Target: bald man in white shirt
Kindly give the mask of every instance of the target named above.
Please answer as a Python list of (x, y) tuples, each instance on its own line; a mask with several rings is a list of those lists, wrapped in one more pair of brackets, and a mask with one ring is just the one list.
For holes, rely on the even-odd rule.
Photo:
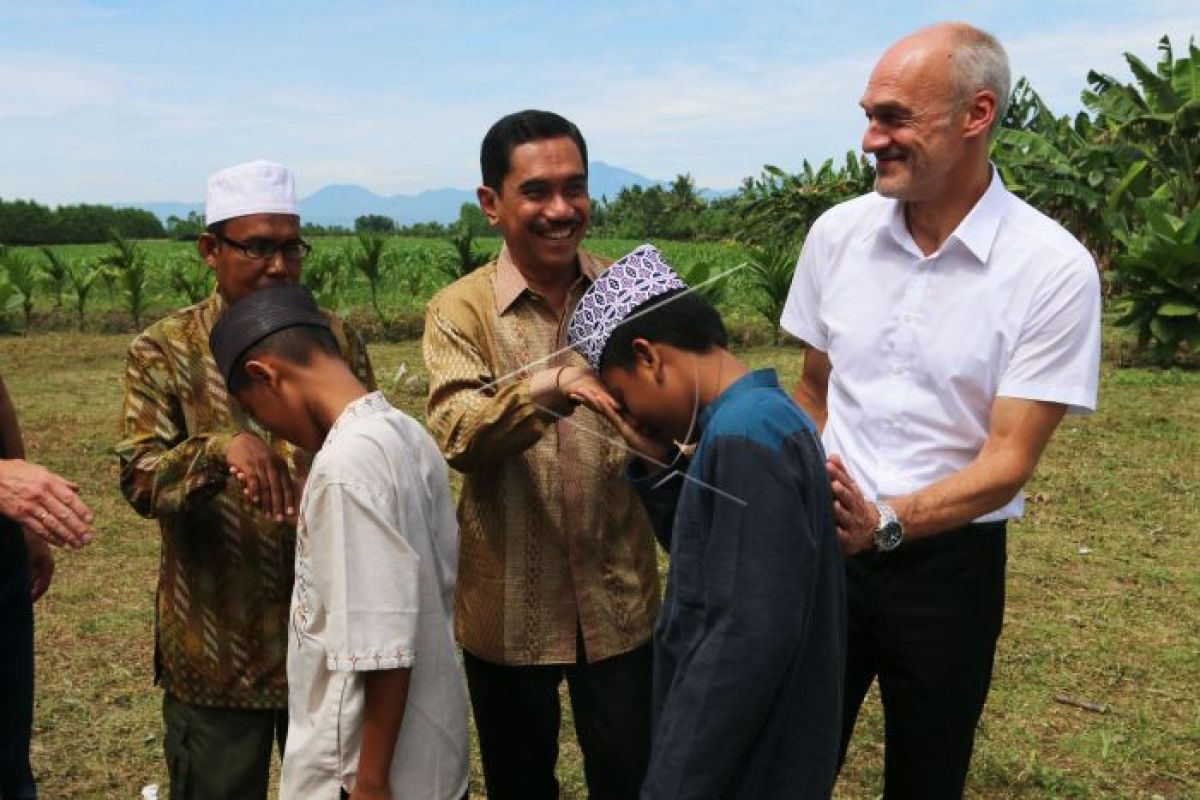
[(907, 36), (887, 51), (874, 69), (860, 104), (868, 120), (862, 148), (877, 160), (876, 192), (834, 207), (814, 223), (801, 255), (781, 325), (809, 345), (796, 399), (822, 428), (847, 571), (850, 626), (844, 703), (842, 759), (863, 697), (878, 676), (885, 717), (885, 798), (956, 798), (962, 795), (1003, 618), (1007, 520), (1021, 516), (1024, 486), (1055, 428), (1068, 411), (1086, 413), (1095, 409), (1100, 349), (1100, 289), (1094, 259), (1066, 230), (1009, 193), (988, 158), (989, 146), (1008, 99), (1010, 76), (1006, 53), (993, 37), (968, 25), (943, 23)]

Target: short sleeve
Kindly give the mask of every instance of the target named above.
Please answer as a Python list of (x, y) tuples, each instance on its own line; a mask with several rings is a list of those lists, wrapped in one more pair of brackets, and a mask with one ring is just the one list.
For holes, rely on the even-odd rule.
[(821, 274), (823, 267), (821, 253), (824, 249), (822, 245), (822, 220), (818, 219), (811, 228), (802, 248), (782, 314), (780, 324), (783, 329), (818, 350), (828, 351), (828, 334), (820, 320)]
[(1090, 413), (1096, 409), (1101, 345), (1101, 296), (1099, 278), (1095, 264), (1087, 254), (1081, 254), (1045, 280), (1033, 300), (1011, 357), (1002, 376), (997, 392), (1001, 396), (1066, 404), (1071, 413)]
[(337, 671), (379, 670), (411, 667), (414, 660), (419, 603), (419, 557), (397, 527), (384, 502), (366, 488), (353, 483), (330, 482), (315, 486), (305, 505), (304, 518), (311, 550), (312, 576), (326, 608), (326, 626), (314, 636), (326, 651), (327, 668)]

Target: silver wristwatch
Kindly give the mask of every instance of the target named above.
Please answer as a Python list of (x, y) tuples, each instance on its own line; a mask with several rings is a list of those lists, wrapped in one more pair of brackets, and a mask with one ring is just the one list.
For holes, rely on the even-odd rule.
[(904, 528), (893, 508), (885, 502), (876, 501), (875, 505), (879, 515), (879, 523), (873, 534), (873, 538), (875, 549), (880, 552), (889, 552), (895, 550), (902, 543), (904, 536)]

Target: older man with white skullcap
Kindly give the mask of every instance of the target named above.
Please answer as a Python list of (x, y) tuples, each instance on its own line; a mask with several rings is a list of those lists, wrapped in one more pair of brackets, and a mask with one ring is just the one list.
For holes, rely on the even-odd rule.
[[(277, 163), (257, 161), (220, 170), (209, 179), (205, 229), (197, 248), (216, 276), (216, 292), (204, 301), (171, 314), (143, 331), (130, 346), (125, 374), (119, 455), (121, 492), (140, 515), (159, 520), (162, 543), (156, 614), (155, 673), (164, 690), (165, 753), (173, 798), (266, 798), (273, 744), (282, 746), (287, 727), (286, 647), (293, 569), (298, 488), (297, 450), (258, 426), (229, 396), (209, 348), (210, 330), (229, 305), (263, 287), (297, 284), (309, 245), (301, 237), (293, 173)], [(375, 387), (364, 345), (339, 320), (329, 315), (330, 326), (347, 361), (367, 386)]]

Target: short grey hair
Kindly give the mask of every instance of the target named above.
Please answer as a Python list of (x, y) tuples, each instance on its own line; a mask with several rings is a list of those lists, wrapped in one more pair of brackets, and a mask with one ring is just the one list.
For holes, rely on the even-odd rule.
[(956, 43), (952, 69), (956, 95), (961, 102), (967, 102), (979, 90), (991, 90), (996, 96), (996, 110), (994, 119), (988, 133), (989, 138), (994, 138), (1008, 107), (1011, 88), (1011, 73), (1007, 54), (997, 38), (991, 34), (964, 23), (953, 24)]

